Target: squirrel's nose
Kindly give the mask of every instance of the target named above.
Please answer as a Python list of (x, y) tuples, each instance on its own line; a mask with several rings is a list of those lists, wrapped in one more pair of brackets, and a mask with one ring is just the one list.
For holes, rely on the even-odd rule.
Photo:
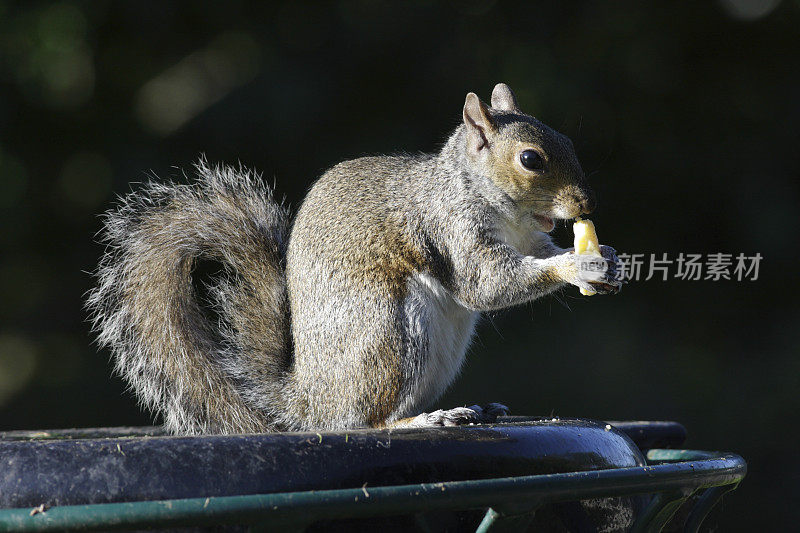
[(581, 214), (588, 214), (595, 210), (597, 206), (596, 196), (593, 191), (586, 189), (582, 189), (583, 197), (579, 202), (579, 205), (581, 210)]

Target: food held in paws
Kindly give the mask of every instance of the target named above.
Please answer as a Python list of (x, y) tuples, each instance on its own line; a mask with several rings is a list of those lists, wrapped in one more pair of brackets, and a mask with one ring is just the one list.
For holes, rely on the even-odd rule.
[[(602, 257), (598, 240), (593, 221), (577, 218), (573, 225), (574, 239), (574, 252), (577, 254), (588, 254)], [(589, 296), (597, 292), (581, 288), (580, 290), (581, 294)]]

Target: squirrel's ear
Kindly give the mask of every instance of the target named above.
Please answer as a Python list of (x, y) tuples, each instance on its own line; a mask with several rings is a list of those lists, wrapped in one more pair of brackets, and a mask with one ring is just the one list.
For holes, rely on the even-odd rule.
[(467, 128), (467, 142), (469, 150), (476, 153), (488, 145), (488, 133), (496, 131), (496, 127), (486, 105), (478, 97), (475, 93), (469, 93), (466, 97), (463, 113), (464, 122)]
[(498, 83), (493, 90), (491, 98), (491, 106), (495, 109), (505, 111), (516, 112), (520, 111), (515, 97), (509, 86), (504, 83)]

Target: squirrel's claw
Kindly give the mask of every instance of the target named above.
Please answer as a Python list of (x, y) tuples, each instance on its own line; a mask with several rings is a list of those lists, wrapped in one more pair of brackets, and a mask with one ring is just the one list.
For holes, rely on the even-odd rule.
[(607, 268), (603, 278), (597, 281), (588, 282), (592, 290), (599, 294), (617, 294), (621, 289), (623, 281), (619, 279), (618, 271), (619, 260), (613, 247), (605, 245), (601, 245), (600, 252), (606, 262)]
[(498, 416), (507, 416), (510, 412), (508, 407), (499, 403), (491, 403), (483, 406), (474, 405), (469, 407), (471, 409), (477, 412), (484, 418), (481, 422), (494, 422)]
[(497, 403), (491, 403), (483, 406), (474, 405), (470, 407), (462, 407), (446, 410), (437, 410), (430, 413), (423, 413), (413, 418), (406, 427), (415, 427), (419, 428), (428, 427), (449, 427), (469, 424), (488, 423), (495, 422), (498, 416), (504, 416), (510, 412), (505, 405)]

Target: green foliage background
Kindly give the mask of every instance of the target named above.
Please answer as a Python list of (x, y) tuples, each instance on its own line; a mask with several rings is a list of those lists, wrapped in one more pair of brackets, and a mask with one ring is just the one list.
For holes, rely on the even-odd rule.
[[(461, 378), (440, 403), (443, 407), (491, 401), (506, 402), (515, 413), (622, 419), (672, 419), (688, 426), (690, 447), (737, 451), (750, 462), (750, 473), (739, 491), (725, 500), (721, 530), (760, 530), (755, 524), (767, 519), (771, 530), (783, 530), (800, 518), (789, 502), (800, 497), (796, 430), (800, 408), (800, 312), (798, 308), (798, 72), (800, 2), (778, 0), (726, 0), (719, 2), (457, 2), (445, 4), (347, 1), (309, 5), (236, 2), (0, 2), (0, 429), (151, 424), (92, 343), (81, 301), (102, 248), (95, 242), (101, 211), (151, 173), (177, 176), (204, 152), (211, 161), (242, 162), (263, 172), (296, 207), (315, 178), (332, 163), (364, 154), (434, 150), (459, 120), (465, 94), (473, 90), (487, 100), (494, 83), (504, 80), (515, 90), (522, 108), (572, 137), (601, 202), (594, 218), (602, 241), (629, 253), (760, 253), (764, 256), (758, 281), (639, 281), (615, 297), (580, 298), (574, 290), (484, 319)], [(560, 227), (556, 237), (566, 245), (571, 233)]]

